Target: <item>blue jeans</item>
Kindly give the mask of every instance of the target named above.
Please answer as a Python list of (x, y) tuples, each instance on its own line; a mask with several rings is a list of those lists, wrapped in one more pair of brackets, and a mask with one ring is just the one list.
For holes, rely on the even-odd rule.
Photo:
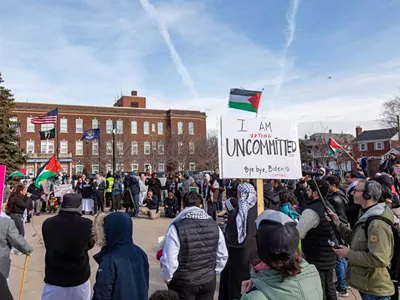
[(335, 268), (337, 279), (337, 286), (336, 288), (338, 292), (345, 292), (347, 288), (346, 284), (345, 283), (345, 278), (347, 267), (347, 262), (345, 258), (342, 258), (336, 262), (336, 270)]
[(390, 300), (390, 296), (378, 296), (367, 294), (361, 293), (360, 291), (361, 298), (364, 300)]

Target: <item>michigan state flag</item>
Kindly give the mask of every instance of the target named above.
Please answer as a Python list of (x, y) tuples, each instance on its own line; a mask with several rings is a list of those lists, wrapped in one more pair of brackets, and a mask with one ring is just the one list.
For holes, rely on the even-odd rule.
[(100, 129), (98, 128), (96, 129), (90, 129), (85, 131), (82, 136), (81, 140), (99, 140), (100, 138)]

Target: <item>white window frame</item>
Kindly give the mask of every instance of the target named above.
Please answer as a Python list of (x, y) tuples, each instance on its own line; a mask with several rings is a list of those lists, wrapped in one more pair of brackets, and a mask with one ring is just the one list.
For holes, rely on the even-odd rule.
[(68, 164), (61, 164), (61, 166), (64, 172), (69, 173), (68, 166)]
[(124, 143), (121, 141), (117, 141), (116, 148), (117, 153), (119, 156), (123, 156), (124, 154)]
[(139, 153), (139, 149), (138, 142), (136, 141), (132, 141), (131, 144), (131, 155), (138, 155)]
[(144, 162), (144, 171), (149, 170), (150, 173), (152, 173), (152, 165), (150, 163), (146, 162), (145, 164)]
[(112, 164), (106, 164), (106, 173), (112, 172), (113, 171), (113, 167)]
[(113, 130), (113, 121), (111, 120), (106, 120), (106, 133), (108, 134), (112, 134)]
[(165, 152), (164, 142), (158, 142), (158, 154), (163, 155)]
[(164, 125), (163, 127), (164, 123), (162, 122), (158, 122), (157, 125), (157, 130), (159, 135), (163, 135), (164, 133)]
[(92, 143), (92, 155), (99, 155), (99, 145), (98, 140), (93, 140)]
[(27, 166), (27, 172), (29, 177), (34, 177), (35, 169), (34, 171), (34, 166)]
[(68, 141), (62, 140), (64, 141), (60, 141), (60, 153), (63, 154), (67, 154), (68, 152)]
[(40, 129), (42, 131), (46, 131), (51, 130), (55, 128), (55, 124), (41, 124)]
[(188, 134), (190, 135), (194, 135), (194, 121), (193, 123), (192, 121), (188, 123)]
[(123, 120), (117, 120), (116, 123), (116, 134), (123, 134)]
[(98, 119), (92, 119), (92, 129), (98, 129), (99, 125)]
[(158, 172), (165, 172), (165, 164), (163, 163), (159, 163), (158, 166)]
[(153, 141), (151, 147), (152, 145), (152, 150), (155, 151), (157, 150), (157, 142)]
[(84, 166), (82, 163), (77, 163), (75, 169), (76, 174), (81, 173), (83, 172)]
[(144, 121), (143, 124), (143, 134), (147, 135), (150, 134), (150, 125), (149, 121)]
[(32, 117), (27, 117), (27, 128), (26, 132), (35, 132), (35, 124), (32, 124), (31, 119), (32, 121)]
[(193, 142), (189, 142), (189, 154), (195, 154), (195, 143)]
[(43, 154), (54, 154), (54, 140), (41, 140), (41, 144), (40, 145), (41, 147), (40, 152)]
[(113, 147), (112, 143), (114, 142), (110, 141), (106, 141), (106, 155), (112, 155), (113, 153)]
[(189, 163), (189, 170), (191, 171), (195, 171), (196, 167), (196, 164), (194, 162), (190, 162), (192, 163)]
[(99, 172), (99, 164), (92, 164), (91, 169), (92, 167), (92, 174), (95, 174)]
[(178, 163), (178, 171), (184, 171), (184, 163)]
[[(384, 150), (384, 142), (375, 142), (374, 145), (374, 149), (377, 150)], [(378, 145), (382, 145), (381, 146), (379, 149)]]
[(178, 133), (180, 135), (184, 134), (183, 133), (183, 123), (182, 121), (178, 121), (177, 123)]
[(139, 164), (135, 163), (133, 163), (132, 166), (132, 171), (138, 171), (139, 169)]
[[(151, 153), (151, 146), (150, 142), (146, 141), (144, 143), (144, 148), (143, 146), (144, 151), (144, 155), (150, 155)], [(145, 150), (147, 149), (148, 151)]]
[(131, 134), (138, 134), (138, 132), (137, 121), (131, 121)]
[[(362, 151), (367, 151), (368, 149), (368, 144), (366, 143), (360, 143), (359, 146), (359, 150)], [(365, 146), (365, 150), (364, 147), (363, 146)]]
[(68, 119), (66, 118), (61, 118), (60, 121), (60, 133), (68, 133)]
[(155, 132), (156, 130), (156, 124), (154, 123), (150, 124), (152, 125), (152, 132)]
[(83, 133), (84, 129), (83, 131), (83, 119), (78, 118), (77, 120), (76, 118), (76, 133)]
[[(35, 141), (33, 140), (27, 140), (26, 143), (26, 153), (29, 154), (34, 154), (35, 152)], [(29, 147), (30, 148), (32, 148), (31, 152), (30, 150)]]
[(83, 141), (76, 141), (76, 147), (75, 152), (76, 156), (83, 156)]

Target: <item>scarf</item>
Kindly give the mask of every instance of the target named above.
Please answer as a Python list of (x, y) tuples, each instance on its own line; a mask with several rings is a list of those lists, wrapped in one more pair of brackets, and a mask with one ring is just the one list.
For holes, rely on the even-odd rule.
[(237, 228), (238, 234), (238, 242), (241, 243), (246, 239), (247, 231), (247, 223), (248, 211), (257, 204), (257, 199), (256, 192), (253, 186), (249, 183), (246, 183), (239, 185), (238, 190), (240, 193), (240, 198), (238, 202), (238, 209), (239, 207), (238, 213), (236, 217)]
[(225, 204), (228, 211), (229, 212), (233, 210), (234, 208), (232, 204), (231, 203), (230, 198), (226, 200)]
[(183, 219), (201, 219), (199, 220), (211, 219), (211, 215), (210, 217), (203, 209), (196, 207), (189, 207), (185, 208), (173, 219), (170, 225), (170, 226), (179, 221)]

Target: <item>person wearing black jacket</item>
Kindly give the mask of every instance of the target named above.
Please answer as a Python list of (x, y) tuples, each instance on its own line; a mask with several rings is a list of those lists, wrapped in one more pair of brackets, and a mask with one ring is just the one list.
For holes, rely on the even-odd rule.
[(130, 189), (132, 197), (134, 212), (134, 216), (138, 216), (139, 211), (139, 207), (140, 189), (140, 183), (137, 171), (134, 171), (133, 174), (134, 175), (130, 177)]
[(345, 180), (348, 185), (348, 186), (346, 190), (346, 196), (348, 200), (348, 202), (346, 206), (346, 214), (349, 225), (350, 223), (350, 228), (354, 228), (356, 222), (357, 222), (361, 206), (354, 203), (353, 191), (356, 185), (360, 175), (356, 173), (350, 172), (345, 175)]
[(168, 176), (168, 178), (166, 180), (166, 187), (168, 192), (173, 191), (173, 187), (172, 186), (174, 183), (174, 177), (173, 173), (169, 173)]
[(158, 198), (155, 194), (154, 195), (152, 190), (149, 190), (144, 200), (145, 207), (141, 207), (140, 210), (141, 213), (148, 216), (149, 218), (154, 220), (155, 219), (159, 218), (160, 214), (159, 213), (159, 207)]
[(25, 233), (23, 221), (23, 216), (25, 209), (32, 209), (32, 200), (29, 198), (30, 194), (27, 194), (26, 187), (22, 185), (18, 185), (10, 196), (6, 206), (6, 213), (10, 213), (9, 214), (12, 220), (14, 220), (16, 227), (18, 230), (20, 235), (24, 237)]
[(334, 209), (334, 210), (338, 216), (340, 218), (341, 222), (346, 224), (348, 223), (346, 213), (346, 205), (348, 204), (348, 200), (342, 190), (340, 190), (340, 182), (341, 180), (339, 176), (335, 175), (332, 175), (327, 177), (327, 181), (329, 184), (329, 193), (327, 199)]
[(147, 185), (149, 190), (152, 190), (154, 195), (156, 195), (158, 200), (161, 201), (161, 188), (162, 186), (160, 181), (157, 177), (157, 173), (153, 172), (152, 177), (150, 179), (146, 180), (145, 184)]
[(226, 187), (227, 198), (236, 198), (237, 196), (237, 189), (241, 182), (240, 179), (230, 179), (227, 184)]
[(93, 190), (93, 186), (89, 178), (86, 177), (84, 182), (81, 185), (81, 194), (83, 199), (82, 200), (82, 210), (83, 214), (88, 213), (92, 214), (92, 204)]
[(77, 194), (65, 194), (58, 215), (48, 219), (43, 223), (42, 232), (44, 242), (46, 250), (45, 261), (45, 284), (42, 294), (42, 299), (56, 299), (60, 300), (81, 299), (89, 299), (91, 288), (90, 279), (90, 268), (88, 252), (94, 245), (94, 241), (92, 237), (92, 220), (82, 217), (82, 196)]
[(279, 193), (283, 188), (280, 181), (278, 180), (269, 180), (271, 181), (266, 181), (264, 184), (264, 203), (265, 209), (270, 209), (278, 211), (280, 210), (280, 204)]
[(106, 183), (103, 177), (98, 173), (97, 172), (96, 177), (96, 178), (93, 185), (94, 197), (94, 213), (98, 212), (97, 211), (97, 210), (101, 210), (101, 212), (104, 212), (104, 194), (106, 187)]
[(36, 187), (35, 182), (36, 178), (33, 178), (32, 182), (29, 186), (27, 192), (31, 194), (30, 199), (31, 197), (33, 204), (34, 202), (34, 212), (38, 217), (40, 214), (42, 206), (42, 202), (41, 197), (43, 193), (43, 189), (41, 185), (38, 187)]

